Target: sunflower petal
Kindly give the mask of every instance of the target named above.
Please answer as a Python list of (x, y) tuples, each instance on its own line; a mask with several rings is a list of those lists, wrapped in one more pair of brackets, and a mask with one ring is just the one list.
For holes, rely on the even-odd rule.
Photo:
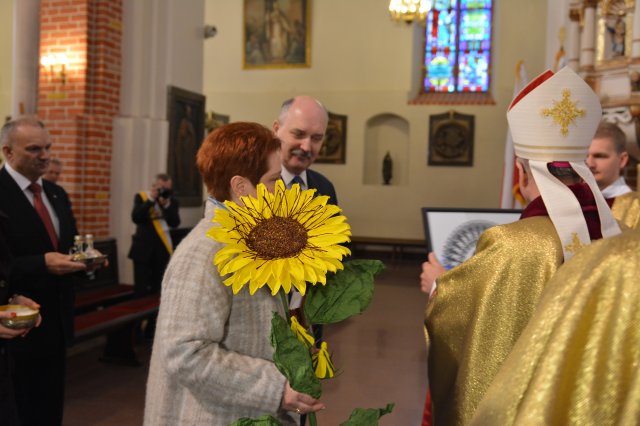
[(335, 373), (335, 368), (332, 361), (328, 351), (326, 342), (322, 342), (320, 350), (312, 355), (312, 364), (315, 371), (316, 377), (321, 379), (325, 379), (334, 377)]

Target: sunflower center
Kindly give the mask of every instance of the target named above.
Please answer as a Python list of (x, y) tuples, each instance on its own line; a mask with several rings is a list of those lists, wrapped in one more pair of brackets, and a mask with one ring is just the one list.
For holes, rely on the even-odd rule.
[(305, 227), (294, 219), (274, 216), (259, 223), (252, 229), (246, 239), (247, 246), (256, 253), (260, 258), (268, 260), (272, 259), (293, 257), (302, 251), (306, 246), (308, 237)]

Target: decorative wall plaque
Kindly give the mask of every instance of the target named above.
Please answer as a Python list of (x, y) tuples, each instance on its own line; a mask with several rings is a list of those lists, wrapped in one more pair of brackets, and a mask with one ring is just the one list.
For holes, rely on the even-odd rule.
[(467, 115), (458, 113), (454, 111), (450, 111), (445, 114), (430, 115), (428, 160), (428, 165), (445, 166), (473, 166), (474, 119), (474, 115)]

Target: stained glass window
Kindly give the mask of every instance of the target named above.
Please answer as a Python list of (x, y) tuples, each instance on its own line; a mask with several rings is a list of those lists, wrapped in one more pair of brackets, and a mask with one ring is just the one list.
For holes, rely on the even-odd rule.
[(425, 67), (424, 88), (426, 92), (489, 92), (489, 81), (492, 11), (492, 0), (434, 0), (426, 19), (426, 38), (424, 63)]

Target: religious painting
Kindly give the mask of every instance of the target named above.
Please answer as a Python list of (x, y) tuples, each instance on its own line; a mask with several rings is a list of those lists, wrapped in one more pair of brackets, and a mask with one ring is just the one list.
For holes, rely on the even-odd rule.
[(422, 208), (425, 237), (428, 252), (434, 252), (440, 262), (448, 270), (462, 263), (474, 254), (478, 238), (484, 231), (493, 226), (514, 222), (519, 219), (521, 211), (513, 209), (467, 209), (445, 208)]
[(597, 9), (597, 29), (596, 52), (596, 58), (598, 62), (624, 62), (628, 56), (630, 56), (631, 45), (633, 41), (633, 13), (626, 13), (630, 10), (633, 10), (633, 6), (627, 6), (628, 0), (611, 0), (607, 1), (599, 2)]
[(346, 156), (346, 145), (347, 115), (340, 115), (329, 112), (329, 118), (325, 138), (323, 145), (315, 162), (318, 163), (345, 164)]
[(474, 125), (474, 115), (469, 115), (461, 114), (454, 111), (430, 116), (429, 134), (428, 165), (441, 166), (473, 166)]
[(310, 60), (311, 56), (310, 47), (311, 0), (244, 0), (243, 29), (243, 69), (283, 68), (299, 68), (310, 67)]
[(167, 172), (172, 178), (174, 194), (182, 206), (191, 207), (202, 205), (203, 194), (202, 180), (195, 162), (197, 152), (203, 140), (205, 127), (205, 96), (197, 93), (171, 86), (168, 89), (168, 104), (169, 140), (168, 149)]
[(210, 110), (206, 115), (205, 122), (206, 134), (210, 133), (214, 130), (225, 125), (230, 123), (230, 116), (216, 113)]

